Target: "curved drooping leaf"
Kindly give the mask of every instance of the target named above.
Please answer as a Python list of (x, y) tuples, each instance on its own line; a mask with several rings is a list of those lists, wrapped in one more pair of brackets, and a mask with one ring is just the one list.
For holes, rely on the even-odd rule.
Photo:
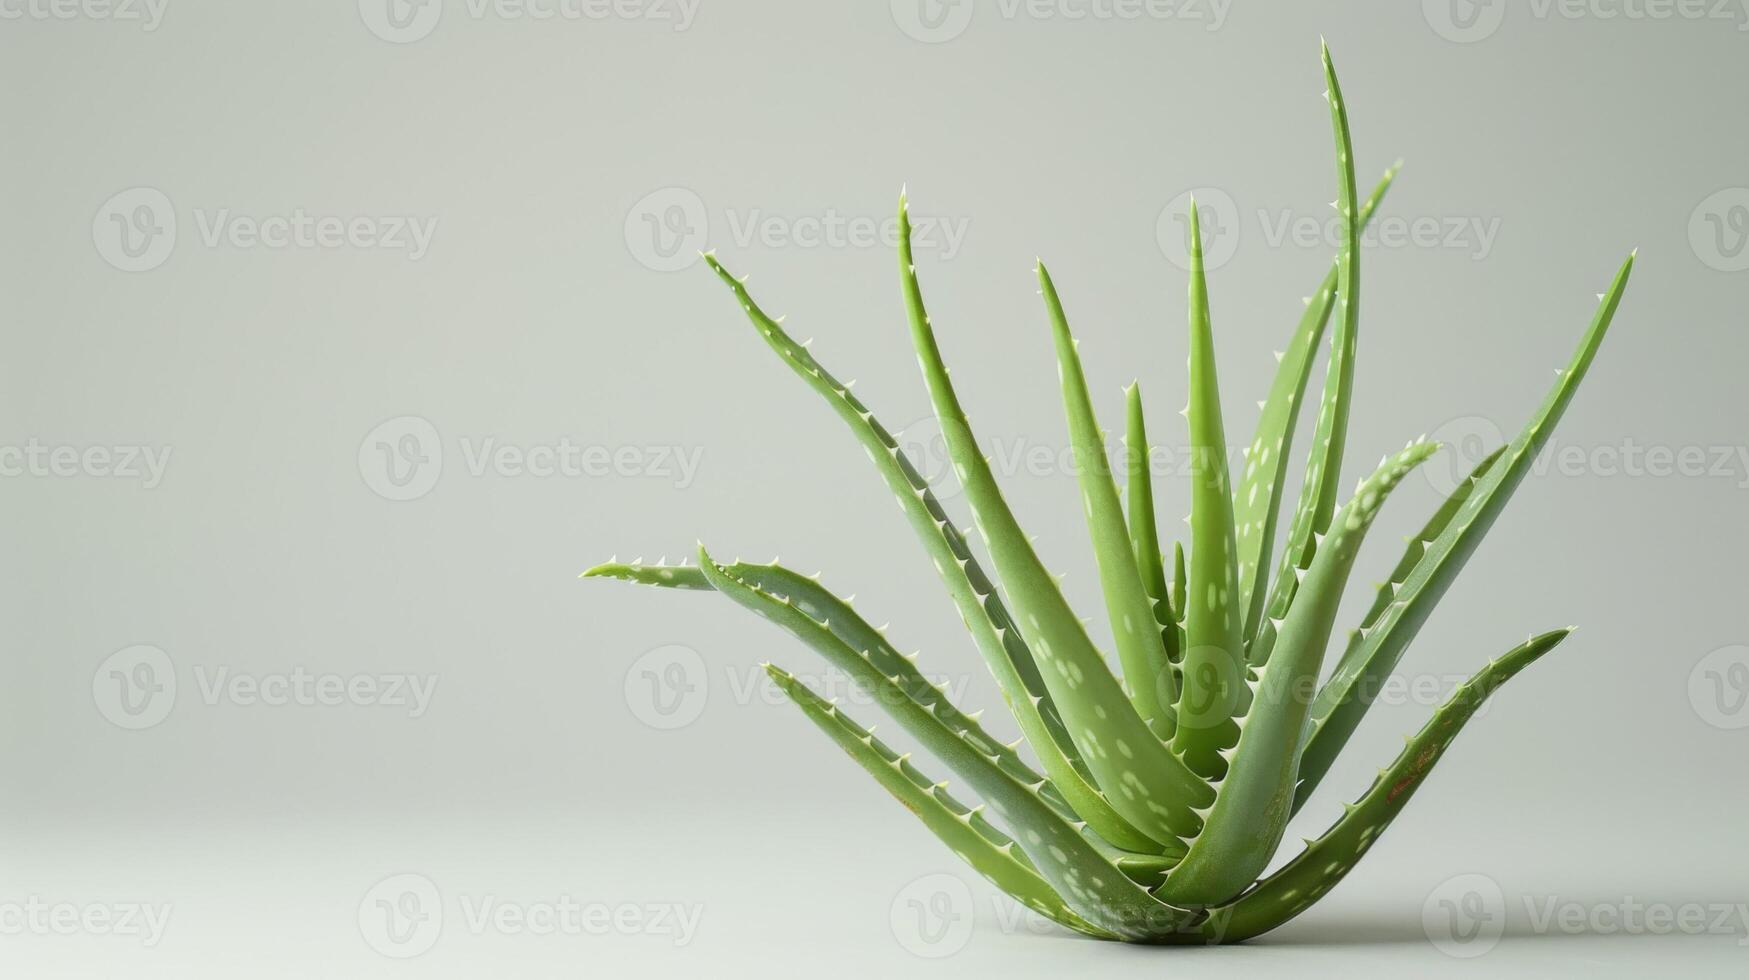
[[(1084, 829), (1091, 843), (1112, 862), (1135, 857), (1146, 859), (1139, 867), (1170, 867), (1184, 852), (1180, 844), (1161, 854), (1123, 851), (1097, 836), (1050, 781), (1027, 764), (1015, 749), (1020, 743), (1004, 744), (985, 730), (973, 714), (967, 714), (951, 702), (945, 687), (927, 678), (916, 665), (916, 655), (902, 655), (887, 638), (885, 628), (872, 626), (852, 606), (820, 583), (817, 576), (807, 576), (778, 564), (735, 563), (706, 563), (687, 569), (706, 590), (718, 591), (790, 632), (851, 678), (913, 736), (939, 756), (943, 738), (956, 739), (1023, 790), (1034, 794), (1064, 821)], [(615, 565), (599, 574), (672, 587), (673, 579), (656, 579), (640, 566)]]
[(1630, 254), (1601, 300), (1585, 338), (1535, 416), (1486, 472), (1475, 489), (1425, 552), (1356, 648), (1344, 657), (1317, 697), (1312, 713), (1313, 730), (1302, 759), (1302, 776), (1314, 785), (1324, 775), (1419, 629), (1493, 523), (1547, 441), (1595, 357), (1625, 291), (1635, 258)]
[(603, 577), (659, 587), (696, 591), (714, 591), (701, 569), (683, 564), (673, 566), (661, 565), (648, 565), (638, 561), (624, 563), (612, 560), (587, 569), (580, 577)]
[(791, 701), (964, 861), (998, 887), (1041, 914), (1076, 931), (1103, 938), (1121, 938), (1080, 916), (1016, 847), (1016, 842), (989, 823), (979, 809), (967, 808), (947, 793), (946, 784), (935, 782), (839, 710), (816, 695), (791, 674), (769, 664), (766, 672)]
[(1342, 880), (1401, 811), (1463, 727), (1492, 692), (1525, 667), (1555, 647), (1571, 632), (1570, 628), (1536, 636), (1486, 666), (1453, 694), (1389, 767), (1381, 770), (1369, 790), (1355, 803), (1345, 806), (1343, 816), (1319, 838), (1307, 841), (1304, 851), (1233, 903), (1212, 911), (1203, 933), (1208, 942), (1237, 942), (1267, 932), (1298, 915)]
[(807, 384), (822, 396), (858, 438), (931, 558), (1011, 709), (1051, 780), (1077, 810), (1109, 842), (1124, 849), (1158, 852), (1164, 844), (1136, 829), (1105, 800), (1067, 730), (1020, 631), (1015, 628), (1007, 608), (929, 486), (891, 436), (862, 402), (756, 304), (742, 282), (730, 274), (713, 255), (706, 255), (708, 263), (727, 286), (762, 337)]
[[(1017, 829), (1019, 837), (1011, 838), (982, 820), (974, 829), (986, 845), (979, 846), (958, 834), (955, 839), (975, 845), (966, 859), (998, 884), (1039, 911), (1084, 932), (1147, 942), (1156, 936), (1194, 933), (1205, 915), (1160, 902), (1110, 862), (1070, 824), (1059, 817), (1036, 796), (964, 758), (977, 755), (961, 744), (949, 742), (940, 747), (946, 762), (964, 770), (969, 781), (1002, 819)], [(900, 756), (784, 672), (768, 667), (769, 674), (800, 708), (940, 835), (948, 829), (917, 794), (944, 795), (945, 787), (916, 771), (905, 756)], [(1012, 852), (1014, 845), (1026, 854), (1025, 862)], [(950, 805), (949, 809), (975, 815), (979, 813)]]
[[(1451, 521), (1487, 470), (1500, 455), (1498, 449), (1478, 463), (1417, 534), (1407, 539), (1407, 549), (1384, 583), (1377, 586), (1374, 602), (1362, 619), (1360, 628), (1351, 631), (1345, 651), (1338, 663), (1337, 672), (1345, 671), (1343, 665), (1354, 657), (1428, 547)], [(1316, 778), (1308, 778), (1302, 773), (1293, 804), (1294, 813), (1298, 812), (1320, 782), (1322, 773)]]
[(775, 622), (805, 642), (872, 694), (903, 694), (904, 703), (880, 701), (908, 732), (934, 750), (943, 738), (956, 738), (1026, 790), (1034, 792), (1060, 816), (1079, 823), (1079, 817), (1048, 780), (1030, 767), (1013, 748), (990, 735), (976, 720), (953, 704), (942, 687), (927, 678), (912, 660), (893, 647), (882, 630), (869, 624), (845, 601), (814, 580), (781, 566), (742, 563), (705, 565), (701, 560), (701, 573), (713, 587)]

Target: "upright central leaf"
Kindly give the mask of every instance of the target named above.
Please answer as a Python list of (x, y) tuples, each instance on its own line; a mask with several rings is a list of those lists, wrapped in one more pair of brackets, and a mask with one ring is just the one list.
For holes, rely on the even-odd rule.
[(1225, 779), (1220, 783), (1218, 799), (1206, 818), (1205, 829), (1158, 893), (1170, 902), (1202, 906), (1232, 900), (1263, 870), (1279, 843), (1291, 813), (1299, 754), (1311, 697), (1342, 594), (1360, 545), (1384, 500), (1412, 468), (1432, 454), (1437, 445), (1420, 442), (1382, 461), (1378, 471), (1358, 487), (1355, 496), (1340, 514), (1305, 579), (1301, 595), (1281, 628), (1279, 653), (1263, 669)]
[(1241, 704), (1245, 665), (1242, 613), (1237, 582), (1235, 531), (1198, 212), (1194, 199), (1190, 203), (1189, 367), (1190, 395), (1187, 412), (1193, 458), (1190, 566), (1183, 611), (1186, 633), (1182, 683), (1173, 747), (1193, 770), (1208, 779), (1220, 776), (1226, 767), (1218, 752), (1234, 744), (1238, 729), (1232, 719)]
[(1139, 830), (1162, 844), (1199, 833), (1202, 823), (1195, 811), (1213, 802), (1213, 790), (1164, 745), (1136, 711), (1061, 592), (1055, 577), (1046, 570), (1010, 509), (971, 430), (948, 375), (924, 304), (913, 261), (908, 213), (902, 199), (899, 213), (901, 266), (905, 299), (917, 354), (955, 470), (1017, 616), (1018, 624), (1074, 741), (1110, 804)]
[(1166, 575), (1157, 526), (1149, 459), (1150, 453), (1139, 383), (1133, 383), (1126, 391), (1126, 459), (1128, 474), (1129, 529), (1137, 566), (1145, 588), (1153, 604), (1154, 618), (1160, 629), (1169, 669), (1173, 674), (1173, 694), (1168, 704), (1176, 704), (1176, 673), (1179, 660), (1178, 623)]
[(1078, 352), (1078, 342), (1072, 337), (1055, 285), (1041, 261), (1037, 268), (1040, 284), (1051, 317), (1065, 405), (1089, 529), (1092, 536), (1104, 594), (1129, 697), (1139, 714), (1161, 738), (1170, 739), (1173, 730), (1170, 711), (1177, 692), (1155, 611), (1137, 563), (1105, 451), (1104, 435), (1096, 421)]

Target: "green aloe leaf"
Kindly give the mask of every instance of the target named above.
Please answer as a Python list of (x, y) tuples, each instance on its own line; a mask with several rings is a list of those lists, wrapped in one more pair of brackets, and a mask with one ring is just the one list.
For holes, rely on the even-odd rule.
[[(1294, 433), (1318, 346), (1328, 324), (1338, 283), (1339, 263), (1334, 263), (1321, 284), (1307, 301), (1307, 307), (1286, 350), (1278, 354), (1278, 366), (1268, 397), (1262, 405), (1255, 435), (1245, 452), (1245, 467), (1234, 499), (1241, 605), (1245, 612), (1245, 636), (1248, 641), (1256, 635), (1265, 606), (1269, 577), (1268, 573), (1287, 470), (1285, 463), (1292, 451)], [(1386, 172), (1361, 209), (1361, 226), (1366, 227), (1400, 169), (1400, 161)]]
[(1344, 815), (1318, 839), (1308, 840), (1302, 852), (1232, 904), (1213, 911), (1205, 929), (1209, 941), (1237, 942), (1268, 931), (1298, 915), (1342, 880), (1400, 812), (1470, 718), (1496, 689), (1569, 636), (1571, 628), (1538, 635), (1486, 666), (1453, 694), (1387, 769), (1383, 769), (1366, 793), (1356, 803), (1344, 806)]
[[(947, 760), (943, 739), (955, 739), (984, 760), (976, 766), (992, 765), (1018, 789), (1033, 793), (1060, 818), (1085, 830), (1097, 849), (1124, 868), (1168, 868), (1182, 855), (1182, 846), (1168, 854), (1142, 854), (1116, 849), (1092, 832), (1053, 785), (1023, 760), (1016, 750), (1019, 743), (1004, 744), (987, 732), (976, 718), (954, 705), (943, 687), (928, 679), (916, 666), (916, 655), (905, 656), (889, 642), (885, 628), (872, 626), (849, 603), (820, 584), (819, 576), (807, 576), (779, 564), (715, 563), (706, 559), (700, 568), (687, 568), (707, 590), (720, 591), (796, 636), (867, 691), (897, 722), (939, 757)], [(646, 584), (673, 587), (676, 580), (643, 574), (648, 568), (621, 565), (604, 574)]]
[(625, 563), (612, 560), (587, 569), (580, 577), (604, 577), (653, 586), (686, 590), (714, 591), (701, 569), (683, 564), (673, 566), (661, 565), (647, 565), (637, 561)]
[[(1062, 819), (1039, 797), (992, 767), (971, 746), (950, 739), (929, 747), (957, 770), (1019, 836), (1013, 839), (981, 818), (981, 810), (947, 803), (958, 822), (969, 823), (984, 843), (977, 860), (966, 858), (983, 873), (999, 872), (1005, 877), (991, 880), (1038, 910), (1078, 929), (1083, 923), (1099, 933), (1137, 939), (1167, 933), (1192, 933), (1201, 922), (1202, 914), (1160, 902), (1113, 864), (1069, 822)], [(940, 833), (914, 791), (925, 791), (938, 798), (945, 796), (945, 785), (925, 777), (908, 762), (784, 671), (766, 667), (774, 680), (813, 720), (904, 803)], [(1009, 859), (1007, 863), (996, 862), (991, 850)], [(1041, 882), (1028, 880), (1020, 871), (1034, 874)], [(1057, 915), (1065, 906), (1074, 919)], [(719, 586), (733, 590), (734, 584), (724, 581)], [(1016, 844), (1025, 857), (1012, 853)]]
[(1266, 612), (1249, 649), (1249, 661), (1255, 665), (1265, 664), (1275, 641), (1270, 623), (1283, 619), (1292, 603), (1300, 575), (1312, 562), (1319, 537), (1327, 531), (1340, 491), (1340, 473), (1345, 454), (1359, 322), (1360, 234), (1351, 136), (1345, 103), (1327, 46), (1323, 50), (1323, 62), (1337, 155), (1338, 199), (1334, 203), (1343, 220), (1344, 242), (1339, 259), (1334, 316), (1337, 322), (1314, 436), (1301, 493)]
[(1020, 786), (1035, 793), (1060, 816), (1079, 823), (1079, 817), (1050, 782), (1023, 761), (1013, 746), (1005, 745), (983, 729), (974, 716), (957, 709), (943, 689), (923, 675), (912, 658), (902, 655), (887, 639), (883, 629), (868, 624), (847, 601), (833, 594), (815, 579), (778, 565), (704, 563), (701, 553), (701, 574), (713, 587), (796, 635), (873, 695), (906, 730), (935, 752), (946, 738), (957, 739)]
[[(1362, 619), (1360, 628), (1350, 631), (1347, 645), (1335, 671), (1342, 673), (1352, 669), (1352, 664), (1363, 644), (1427, 549), (1456, 515), (1488, 469), (1501, 455), (1503, 449), (1491, 453), (1477, 464), (1417, 534), (1408, 538), (1405, 552), (1384, 583), (1376, 586), (1374, 602)], [(1293, 809), (1296, 814), (1316, 788), (1321, 778), (1307, 778), (1303, 774), (1296, 792)]]
[(1547, 441), (1591, 365), (1618, 308), (1635, 262), (1632, 254), (1622, 264), (1607, 292), (1600, 295), (1600, 302), (1583, 342), (1534, 417), (1491, 466), (1454, 516), (1420, 558), (1354, 650), (1347, 653), (1319, 693), (1312, 712), (1313, 731), (1303, 756), (1302, 776), (1314, 786), (1323, 777), (1419, 629), (1489, 529)]
[(1194, 906), (1214, 905), (1234, 898), (1261, 873), (1278, 846), (1291, 812), (1300, 749), (1312, 695), (1345, 586), (1361, 543), (1385, 499), (1403, 478), (1439, 447), (1431, 443), (1414, 443), (1382, 462), (1378, 470), (1358, 486), (1354, 496), (1337, 516), (1305, 579), (1298, 599), (1281, 628), (1277, 654), (1262, 670), (1227, 775), (1218, 786), (1217, 800), (1206, 818), (1204, 830), (1158, 892), (1165, 901)]
[[(992, 883), (1036, 911), (1076, 931), (1104, 938), (1120, 937), (1080, 916), (1007, 836), (982, 816), (982, 808), (968, 808), (948, 794), (945, 783), (938, 783), (921, 773), (905, 756), (894, 751), (784, 670), (768, 664), (766, 669), (773, 682), (819, 727), (959, 856)], [(1062, 837), (1079, 842), (1078, 834), (1064, 833)], [(1129, 882), (1127, 878), (1111, 869), (1111, 876)]]
[(1126, 391), (1126, 461), (1128, 469), (1128, 522), (1136, 564), (1153, 607), (1154, 619), (1159, 628), (1169, 667), (1179, 659), (1177, 627), (1159, 539), (1150, 465), (1150, 450), (1139, 383), (1133, 383)]
[(1174, 576), (1172, 596), (1172, 607), (1179, 624), (1183, 623), (1188, 577), (1186, 560), (1182, 542), (1174, 542)]
[(1503, 454), (1504, 447), (1494, 451), (1478, 462), (1471, 472), (1452, 492), (1418, 533), (1407, 539), (1404, 553), (1387, 577), (1386, 581), (1376, 587), (1374, 601), (1361, 620), (1361, 627), (1351, 632), (1348, 650), (1356, 649), (1384, 614), (1397, 592), (1430, 546), (1458, 513), (1489, 468)]
[(1041, 262), (1037, 273), (1052, 325), (1063, 397), (1087, 522), (1094, 546), (1101, 583), (1123, 673), (1123, 687), (1137, 713), (1159, 738), (1171, 739), (1174, 728), (1172, 709), (1178, 693), (1155, 614), (1154, 602), (1141, 575), (1105, 451), (1105, 434), (1098, 425), (1078, 352), (1078, 341), (1073, 337), (1052, 278)]
[(1022, 730), (1054, 784), (1095, 830), (1113, 845), (1130, 850), (1159, 852), (1165, 844), (1133, 827), (1102, 794), (1069, 735), (1020, 631), (1014, 628), (1009, 612), (970, 550), (963, 534), (954, 526), (930, 488), (891, 435), (855, 395), (754, 302), (743, 281), (731, 275), (712, 254), (705, 257), (767, 343), (803, 381), (821, 395), (858, 438), (930, 556)]
[(1194, 810), (1213, 801), (1213, 791), (1161, 743), (1132, 705), (1060, 591), (1057, 581), (1044, 567), (1008, 505), (971, 430), (942, 359), (917, 280), (910, 241), (911, 225), (903, 196), (899, 208), (901, 276), (914, 344), (949, 452), (973, 512), (974, 523), (986, 541), (1031, 652), (1037, 657), (1044, 680), (1085, 762), (1114, 808), (1138, 829), (1161, 844), (1195, 834), (1202, 825)]
[(1237, 571), (1233, 502), (1229, 479), (1198, 211), (1194, 198), (1189, 205), (1190, 275), (1189, 298), (1190, 360), (1190, 399), (1186, 410), (1193, 456), (1190, 567), (1184, 611), (1185, 635), (1183, 676), (1173, 748), (1196, 774), (1217, 779), (1226, 768), (1219, 752), (1233, 744), (1238, 732), (1232, 718), (1242, 706), (1245, 662)]

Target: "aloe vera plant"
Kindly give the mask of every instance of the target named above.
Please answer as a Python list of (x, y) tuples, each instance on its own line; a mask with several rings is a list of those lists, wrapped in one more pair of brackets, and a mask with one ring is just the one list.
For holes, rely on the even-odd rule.
[[(696, 564), (605, 563), (584, 573), (665, 587), (717, 591), (790, 632), (871, 693), (911, 738), (954, 771), (980, 802), (971, 806), (781, 668), (765, 668), (796, 706), (974, 869), (1027, 906), (1071, 929), (1101, 938), (1160, 943), (1232, 942), (1258, 935), (1298, 915), (1341, 880), (1403, 808), (1471, 715), (1498, 686), (1561, 642), (1570, 628), (1537, 635), (1488, 664), (1457, 691), (1331, 827), (1286, 864), (1264, 877), (1289, 821), (1323, 777), (1422, 624), (1525, 475), (1583, 378), (1618, 307), (1634, 260), (1630, 253), (1604, 294), (1579, 348), (1536, 414), (1513, 442), (1479, 464), (1415, 538), (1330, 671), (1324, 670), (1339, 603), (1361, 544), (1387, 496), (1438, 447), (1422, 438), (1385, 457), (1344, 502), (1339, 496), (1358, 344), (1361, 233), (1396, 174), (1394, 166), (1365, 200), (1358, 195), (1346, 104), (1326, 47), (1323, 62), (1336, 154), (1342, 247), (1284, 350), (1236, 485), (1230, 478), (1197, 208), (1189, 207), (1189, 435), (1195, 451), (1188, 542), (1175, 544), (1170, 563), (1158, 537), (1140, 388), (1127, 389), (1125, 473), (1113, 473), (1063, 303), (1043, 264), (1036, 271), (1053, 341), (1083, 502), (1121, 672), (1115, 672), (1039, 558), (1002, 493), (950, 381), (918, 281), (904, 196), (899, 203), (901, 289), (919, 362), (958, 478), (996, 574), (993, 580), (898, 442), (856, 395), (766, 313), (711, 253), (705, 257), (769, 347), (834, 410), (861, 443), (935, 565), (1017, 722), (1033, 761), (990, 735), (851, 607), (812, 578), (775, 564), (719, 563), (700, 546)], [(1299, 499), (1278, 543), (1291, 442), (1319, 346), (1328, 334), (1329, 358)]]

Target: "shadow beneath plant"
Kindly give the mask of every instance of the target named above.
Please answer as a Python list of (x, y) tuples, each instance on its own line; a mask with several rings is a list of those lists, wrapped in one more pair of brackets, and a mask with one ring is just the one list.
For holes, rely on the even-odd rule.
[(1383, 915), (1370, 917), (1364, 915), (1286, 926), (1279, 930), (1238, 944), (1218, 945), (1157, 946), (1146, 944), (1114, 943), (1079, 934), (1063, 928), (1013, 931), (1015, 936), (1028, 941), (1056, 943), (1082, 943), (1144, 951), (1168, 948), (1189, 951), (1203, 949), (1283, 949), (1319, 947), (1406, 945), (1412, 944), (1425, 946), (1428, 940), (1418, 919)]
[(1275, 931), (1248, 941), (1243, 945), (1254, 948), (1293, 947), (1324, 947), (1428, 944), (1427, 935), (1419, 918), (1386, 913), (1361, 913), (1321, 919), (1317, 922), (1291, 923)]
[[(1640, 940), (1707, 940), (1725, 936), (1738, 943), (1749, 928), (1749, 906), (1734, 902), (1672, 903), (1671, 907), (1708, 910), (1704, 929), (1699, 922), (1684, 930), (1667, 924), (1655, 929), (1619, 924), (1613, 918), (1606, 924), (1589, 926), (1569, 920), (1558, 925), (1515, 914), (1499, 925), (1499, 933), (1484, 940), (1491, 948), (1495, 943), (1523, 944), (1529, 942)], [(1363, 911), (1351, 914), (1289, 924), (1276, 931), (1244, 942), (1245, 947), (1287, 949), (1440, 945), (1430, 937), (1418, 915)], [(1573, 903), (1576, 908), (1608, 907), (1602, 902), (1591, 904)], [(1726, 924), (1720, 916), (1736, 917)]]
[[(1293, 922), (1273, 932), (1233, 945), (1171, 947), (1180, 950), (1248, 949), (1258, 951), (1308, 949), (1328, 949), (1401, 946), (1426, 948), (1432, 943), (1419, 916), (1390, 912), (1361, 910), (1353, 913)], [(1491, 945), (1502, 942), (1521, 944), (1530, 941), (1637, 939), (1656, 938), (1670, 940), (1705, 938), (1672, 933), (1651, 936), (1637, 930), (1601, 931), (1554, 929), (1516, 916), (1503, 923), (1501, 932), (1487, 941)], [(1165, 948), (1141, 944), (1110, 943), (1061, 929), (1045, 931), (1020, 932), (1021, 937), (1032, 941), (1082, 943), (1138, 950)], [(1749, 911), (1744, 911), (1741, 927), (1749, 929)]]

